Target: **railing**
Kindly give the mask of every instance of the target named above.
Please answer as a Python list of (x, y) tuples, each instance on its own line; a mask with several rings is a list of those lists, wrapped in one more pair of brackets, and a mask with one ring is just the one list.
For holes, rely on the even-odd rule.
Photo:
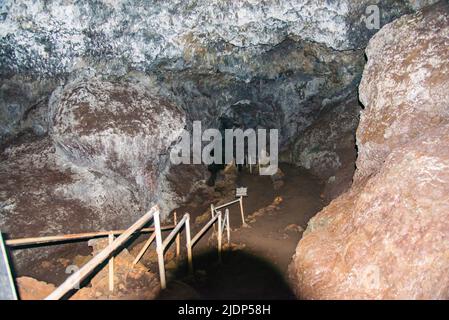
[[(89, 261), (77, 271), (70, 276), (55, 290), (51, 294), (44, 299), (47, 300), (53, 300), (60, 299), (64, 296), (88, 276), (101, 264), (107, 259), (122, 245), (130, 238), (132, 234), (136, 232), (144, 226), (150, 219), (159, 214), (159, 210), (158, 206), (153, 206), (150, 210), (117, 238)], [(160, 226), (155, 226), (156, 230), (160, 230)]]
[(156, 230), (155, 234), (156, 242), (156, 250), (158, 257), (158, 261), (160, 277), (161, 286), (162, 290), (166, 288), (166, 279), (165, 270), (164, 255), (165, 249), (169, 246), (171, 242), (178, 234), (185, 225), (186, 233), (186, 244), (188, 255), (189, 262), (192, 258), (192, 255), (190, 241), (191, 243), (190, 230), (190, 216), (187, 212), (184, 216), (167, 237), (162, 242), (162, 237), (160, 227), (159, 214), (154, 215), (154, 222)]
[[(114, 268), (113, 257), (112, 253), (122, 244), (128, 240), (133, 234), (153, 232), (157, 229), (153, 227), (147, 228), (142, 228), (151, 218), (150, 213), (159, 212), (158, 207), (153, 207), (147, 214), (142, 217), (128, 229), (124, 230), (117, 230), (70, 234), (53, 236), (35, 237), (5, 240), (5, 244), (10, 247), (15, 247), (19, 248), (31, 245), (47, 245), (62, 242), (87, 240), (102, 237), (108, 237), (109, 242), (107, 247), (80, 269), (69, 277), (59, 288), (64, 285), (64, 287), (50, 294), (46, 299), (58, 299), (63, 297), (85, 278), (100, 264), (109, 258), (109, 289), (113, 291)], [(171, 230), (176, 226), (172, 225), (159, 226), (161, 231)], [(102, 259), (105, 250), (110, 250), (112, 247), (112, 250), (108, 257)], [(91, 270), (91, 261), (95, 261), (95, 265)], [(120, 235), (115, 241), (114, 238), (115, 235)], [(73, 281), (76, 285), (71, 285)], [(119, 241), (118, 246), (116, 241)]]
[(191, 239), (190, 216), (187, 212), (180, 221), (176, 224), (176, 211), (174, 214), (174, 218), (175, 226), (169, 235), (162, 241), (159, 212), (154, 213), (154, 221), (155, 231), (149, 238), (143, 246), (133, 262), (134, 265), (139, 261), (154, 240), (156, 240), (156, 250), (158, 258), (158, 263), (161, 286), (162, 290), (166, 288), (166, 280), (164, 254), (166, 249), (167, 249), (176, 236), (176, 254), (179, 255), (180, 240), (179, 235), (183, 228), (184, 227), (186, 234), (186, 244), (189, 272), (193, 274), (193, 259), (192, 254), (193, 248), (197, 243), (206, 233), (210, 229), (212, 225), (218, 224), (217, 240), (218, 244), (218, 251), (219, 263), (222, 259), (221, 255), (222, 249), (222, 237), (225, 227), (227, 232), (227, 238), (228, 246), (230, 243), (230, 226), (229, 209), (226, 208), (224, 217), (219, 209), (227, 207), (235, 203), (239, 202), (243, 225), (247, 226), (244, 219), (243, 203), (243, 197), (221, 205), (216, 207), (211, 203), (211, 209), (212, 217), (195, 236)]
[[(180, 233), (184, 227), (186, 234), (186, 244), (188, 263), (189, 272), (193, 274), (193, 258), (192, 254), (193, 248), (197, 243), (215, 223), (217, 223), (219, 232), (217, 233), (218, 249), (219, 262), (221, 262), (222, 240), (222, 236), (225, 226), (227, 229), (227, 237), (228, 245), (230, 242), (230, 236), (229, 211), (227, 208), (224, 218), (220, 210), (219, 212), (210, 219), (206, 225), (191, 239), (190, 220), (190, 216), (187, 212), (180, 221), (166, 238), (163, 241), (160, 230), (159, 212), (154, 215), (154, 222), (156, 231), (152, 234), (139, 253), (134, 261), (136, 264), (143, 255), (154, 239), (156, 239), (156, 250), (158, 257), (158, 262), (161, 286), (162, 290), (166, 288), (166, 280), (164, 255), (165, 251), (172, 242), (175, 237), (178, 239)], [(177, 240), (177, 253), (178, 251), (178, 242)]]
[[(218, 254), (219, 262), (223, 261), (221, 256), (222, 248), (222, 236), (225, 226), (227, 230), (227, 238), (228, 246), (230, 243), (230, 232), (229, 215), (229, 211), (227, 208), (225, 214), (222, 220), (222, 212), (218, 211), (209, 221), (193, 238), (191, 242), (191, 246), (190, 250), (192, 250), (195, 245), (204, 235), (211, 227), (213, 225), (218, 224), (217, 240)], [(193, 270), (193, 262), (190, 257), (189, 261), (189, 266), (190, 270)]]
[[(193, 263), (192, 252), (193, 248), (212, 226), (217, 225), (218, 258), (221, 263), (222, 241), (223, 234), (225, 227), (227, 232), (227, 241), (230, 245), (230, 226), (229, 209), (226, 208), (224, 217), (219, 209), (225, 208), (235, 203), (239, 202), (243, 225), (247, 226), (244, 219), (243, 204), (243, 197), (221, 205), (216, 207), (211, 203), (211, 211), (212, 217), (204, 227), (191, 239), (190, 220), (190, 216), (187, 212), (177, 224), (176, 214), (175, 212), (174, 225), (160, 226), (160, 212), (158, 206), (153, 206), (149, 211), (126, 230), (117, 230), (41, 237), (15, 239), (4, 241), (8, 246), (17, 247), (38, 244), (45, 244), (70, 241), (90, 239), (98, 237), (108, 237), (109, 242), (107, 246), (77, 271), (70, 276), (55, 290), (44, 299), (51, 300), (61, 299), (74, 289), (93, 272), (100, 265), (109, 259), (109, 289), (113, 291), (113, 278), (114, 270), (113, 257), (117, 250), (134, 234), (138, 233), (153, 232), (145, 243), (133, 262), (134, 266), (139, 261), (154, 240), (156, 240), (156, 250), (158, 257), (158, 262), (161, 286), (162, 290), (166, 288), (166, 281), (164, 255), (165, 250), (169, 247), (176, 236), (176, 254), (178, 257), (180, 250), (180, 232), (185, 228), (186, 236), (186, 245), (189, 271), (193, 274)], [(143, 228), (153, 217), (154, 223), (154, 228)], [(161, 231), (172, 230), (163, 241)], [(115, 234), (120, 236), (114, 239)]]
[(217, 212), (217, 210), (230, 206), (235, 203), (239, 203), (240, 210), (242, 222), (242, 226), (245, 227), (249, 227), (245, 220), (244, 214), (243, 203), (243, 197), (241, 196), (237, 199), (224, 204), (220, 205), (216, 207), (212, 204), (210, 206), (211, 214), (212, 218)]

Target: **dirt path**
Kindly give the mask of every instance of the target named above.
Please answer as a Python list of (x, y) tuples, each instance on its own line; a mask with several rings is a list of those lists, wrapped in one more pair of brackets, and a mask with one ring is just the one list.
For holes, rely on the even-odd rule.
[(262, 201), (268, 197), (272, 199), (271, 203), (275, 202), (276, 196), (283, 200), (272, 210), (268, 210), (260, 216), (256, 217), (256, 221), (250, 224), (251, 228), (240, 228), (232, 233), (233, 240), (246, 244), (247, 250), (268, 259), (276, 265), (282, 273), (285, 273), (296, 246), (310, 218), (322, 208), (323, 204), (320, 195), (322, 188), (320, 181), (303, 170), (285, 165), (281, 168), (285, 175), (284, 180), (284, 186), (277, 191), (266, 186), (272, 187), (269, 182), (259, 183), (263, 177), (243, 173), (239, 178), (241, 184), (248, 186), (249, 196), (245, 200), (245, 205), (248, 213), (255, 212)]
[(217, 263), (217, 253), (213, 247), (213, 243), (206, 249), (196, 250), (194, 254), (194, 261), (196, 273), (195, 278), (185, 278), (185, 265), (173, 272), (171, 286), (159, 298), (166, 299), (183, 298), (179, 280), (191, 287), (196, 294), (198, 298), (234, 298), (283, 299), (294, 298), (287, 283), (287, 268), (301, 235), (307, 224), (308, 220), (322, 208), (323, 202), (320, 196), (323, 186), (320, 180), (311, 175), (306, 171), (292, 166), (282, 165), (281, 169), (285, 175), (283, 179), (284, 185), (275, 191), (271, 177), (255, 175), (244, 171), (239, 173), (237, 185), (248, 187), (248, 196), (244, 201), (245, 213), (251, 228), (241, 228), (241, 220), (238, 205), (231, 207), (230, 212), (232, 230), (231, 234), (232, 250), (224, 252), (222, 265)]

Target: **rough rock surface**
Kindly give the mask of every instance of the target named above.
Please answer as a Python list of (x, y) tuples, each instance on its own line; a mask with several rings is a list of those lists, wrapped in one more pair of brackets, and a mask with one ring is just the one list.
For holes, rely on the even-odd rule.
[[(45, 1), (22, 2), (2, 1), (2, 21), (0, 49), (2, 69), (14, 72), (25, 70), (42, 74), (61, 74), (71, 71), (87, 59), (105, 58), (117, 68), (122, 68), (123, 60), (141, 70), (149, 69), (153, 64), (164, 63), (176, 68), (181, 68), (191, 63), (191, 57), (206, 47), (213, 47), (218, 52), (216, 57), (222, 61), (216, 65), (226, 68), (226, 57), (233, 48), (260, 51), (278, 44), (288, 36), (299, 37), (312, 42), (321, 43), (333, 49), (344, 50), (364, 47), (368, 39), (375, 31), (366, 27), (366, 8), (373, 1), (318, 1), (304, 0), (298, 1), (272, 0), (261, 3), (253, 0), (225, 1), (215, 0), (155, 2), (145, 2), (124, 0), (114, 1), (103, 0), (84, 3), (72, 1), (56, 1), (49, 3)], [(415, 1), (379, 1), (378, 6), (382, 13), (381, 23), (385, 24), (398, 15), (409, 12), (418, 5)], [(234, 65), (232, 69), (237, 70), (239, 65)]]
[(33, 278), (29, 277), (20, 277), (16, 279), (18, 293), (21, 300), (43, 300), (51, 293), (56, 289), (55, 285), (37, 280)]
[(449, 207), (448, 203), (449, 185), (449, 106), (448, 102), (449, 70), (448, 48), (449, 42), (449, 6), (446, 1), (411, 15), (405, 16), (386, 26), (370, 41), (367, 50), (368, 63), (360, 86), (360, 96), (365, 106), (357, 133), (357, 138), (360, 157), (357, 162), (356, 178), (350, 190), (335, 200), (310, 221), (307, 230), (298, 245), (290, 268), (290, 272), (297, 295), (303, 298), (372, 299), (449, 299), (449, 284), (447, 280), (449, 269)]
[(172, 144), (176, 142), (185, 125), (185, 118), (182, 110), (162, 99), (151, 95), (141, 86), (124, 82), (116, 83), (91, 80), (87, 82), (72, 83), (53, 93), (50, 103), (51, 136), (58, 150), (72, 163), (106, 175), (120, 184), (136, 190), (143, 207), (148, 207), (158, 191), (158, 181), (167, 164), (169, 150)]
[[(24, 136), (1, 152), (0, 175), (0, 228), (12, 238), (61, 234), (126, 228), (139, 218), (153, 201), (162, 201), (165, 215), (182, 200), (175, 187), (165, 182), (168, 168), (167, 158), (170, 147), (177, 139), (185, 123), (183, 112), (161, 99), (152, 96), (140, 86), (126, 83), (112, 83), (93, 80), (89, 82), (72, 83), (55, 92), (51, 99), (51, 136), (37, 137), (31, 134)], [(15, 262), (21, 265), (25, 258), (30, 263), (62, 248), (55, 246), (46, 246), (33, 249), (15, 251)]]
[(167, 88), (159, 93), (174, 101), (185, 109), (190, 119), (203, 121), (203, 126), (219, 128), (229, 124), (233, 127), (279, 129), (280, 143), (283, 147), (312, 123), (323, 108), (321, 103), (324, 99), (336, 97), (349, 90), (355, 90), (361, 75), (364, 61), (362, 51), (334, 51), (320, 44), (292, 40), (288, 39), (266, 52), (231, 61), (244, 69), (245, 74), (241, 77), (226, 72), (196, 71), (170, 71), (164, 73), (164, 80), (156, 82), (158, 87)]
[(0, 80), (0, 148), (21, 133), (25, 131), (30, 131), (38, 136), (42, 136), (48, 132), (47, 107), (50, 94), (58, 83), (58, 79), (42, 79), (31, 81), (26, 77), (18, 76), (14, 76), (9, 79), (4, 79)]
[(361, 119), (357, 135), (357, 144), (359, 148), (359, 155), (357, 161), (357, 173), (356, 178), (362, 178), (379, 169), (386, 156), (396, 147), (417, 137), (426, 129), (436, 125), (449, 118), (448, 102), (449, 98), (448, 82), (449, 72), (449, 26), (446, 6), (443, 1), (429, 13), (425, 10), (417, 15), (404, 17), (386, 26), (373, 37), (366, 50), (368, 60), (359, 89), (361, 102), (365, 105), (365, 110), (361, 114)]
[[(160, 180), (160, 190), (158, 202), (162, 211), (168, 212), (177, 206), (181, 206), (193, 201), (197, 194), (209, 194), (213, 192), (213, 188), (208, 185), (210, 178), (210, 173), (204, 165), (182, 164), (178, 165), (171, 165), (166, 171), (165, 178)], [(201, 199), (200, 202), (205, 202), (205, 199)]]
[[(47, 137), (33, 139), (28, 137), (26, 142), (18, 143), (5, 149), (0, 158), (0, 222), (0, 229), (11, 238), (51, 235), (93, 231), (103, 229), (125, 228), (136, 220), (143, 209), (139, 205), (138, 196), (132, 190), (97, 172), (92, 172), (64, 161), (57, 154), (51, 140)], [(19, 263), (25, 259), (30, 262), (37, 260), (59, 246), (52, 246), (15, 251), (15, 262)]]
[(310, 221), (307, 229), (297, 248), (291, 270), (297, 293), (301, 298), (316, 299), (449, 299), (449, 284), (447, 280), (449, 269), (449, 206), (447, 196), (449, 192), (449, 125), (427, 130), (417, 139), (396, 149), (389, 155), (380, 171), (365, 183), (361, 183), (334, 201)]
[[(85, 3), (70, 1), (45, 1), (23, 2), (3, 1), (0, 5), (0, 60), (1, 80), (8, 81), (14, 74), (29, 77), (31, 82), (58, 77), (63, 81), (78, 74), (85, 76), (102, 75), (121, 78), (139, 78), (160, 94), (187, 110), (190, 118), (203, 120), (208, 125), (218, 126), (217, 120), (232, 105), (246, 99), (252, 104), (266, 106), (279, 111), (282, 144), (286, 143), (313, 122), (315, 115), (319, 113), (322, 99), (337, 97), (349, 87), (355, 88), (360, 78), (363, 60), (362, 48), (377, 30), (367, 28), (366, 21), (370, 14), (367, 9), (374, 1), (321, 1), (302, 0), (298, 1), (274, 0), (260, 2), (251, 0), (227, 1), (218, 0), (147, 2), (125, 0), (115, 1), (98, 0)], [(394, 1), (375, 1), (379, 9), (381, 25), (435, 0), (414, 1), (410, 0)], [(30, 103), (6, 103), (9, 118), (14, 117), (11, 125), (0, 116), (0, 125), (7, 127), (8, 132), (14, 133), (21, 128), (12, 123), (21, 123), (24, 111), (29, 109)], [(49, 98), (43, 94), (37, 100)]]
[(355, 169), (355, 161), (357, 154), (355, 146), (355, 133), (358, 123), (360, 107), (357, 97), (351, 93), (338, 99), (332, 100), (325, 100), (323, 110), (313, 124), (306, 129), (302, 134), (298, 136), (290, 148), (286, 160), (287, 161), (310, 170), (314, 174), (327, 182), (324, 192), (324, 195), (327, 200), (333, 199), (350, 187)]

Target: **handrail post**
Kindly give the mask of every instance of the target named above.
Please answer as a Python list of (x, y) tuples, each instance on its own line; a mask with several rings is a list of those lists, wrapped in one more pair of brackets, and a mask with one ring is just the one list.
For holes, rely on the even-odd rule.
[(228, 248), (230, 244), (230, 224), (229, 219), (230, 221), (229, 216), (229, 209), (226, 209), (225, 212), (226, 224), (227, 238)]
[(217, 235), (218, 245), (218, 253), (219, 263), (223, 262), (222, 261), (221, 253), (222, 247), (222, 213), (220, 210), (218, 213), (218, 231)]
[[(176, 237), (176, 255), (175, 253), (176, 259), (179, 259), (180, 255), (180, 241), (181, 241), (180, 237), (180, 233), (178, 233)], [(174, 224), (176, 227), (177, 223), (177, 214), (175, 210), (174, 215)]]
[[(216, 210), (214, 205), (212, 203), (210, 206), (211, 214), (211, 218), (214, 218), (215, 214), (214, 215), (215, 210)], [(216, 230), (215, 225), (213, 225), (213, 229), (215, 233)]]
[(193, 274), (193, 270), (192, 251), (191, 235), (190, 226), (190, 214), (186, 212), (187, 218), (185, 222), (186, 240), (187, 253), (188, 257), (188, 263), (189, 273), (192, 274)]
[(248, 226), (245, 221), (243, 205), (243, 196), (240, 196), (239, 201), (240, 205), (240, 209), (242, 221), (242, 226), (244, 227), (248, 227)]
[[(114, 290), (114, 255), (111, 255), (111, 256), (108, 263), (109, 271), (109, 288), (110, 292), (113, 292)], [(111, 232), (108, 236), (108, 243), (110, 246), (113, 242), (114, 240), (114, 236)]]
[(213, 204), (210, 205), (211, 215), (212, 219), (214, 216), (214, 211), (215, 209)]
[(160, 222), (159, 211), (154, 214), (154, 221), (156, 237), (156, 249), (158, 258), (159, 272), (160, 276), (161, 288), (164, 289), (166, 288), (166, 278), (165, 273), (164, 256), (164, 252), (162, 244), (162, 239), (160, 226)]

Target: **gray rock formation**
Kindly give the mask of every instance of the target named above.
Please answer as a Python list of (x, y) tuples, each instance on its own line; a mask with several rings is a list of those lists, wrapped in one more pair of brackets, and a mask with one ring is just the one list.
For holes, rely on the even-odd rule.
[(27, 77), (19, 76), (14, 76), (9, 79), (0, 79), (0, 145), (4, 145), (10, 142), (17, 136), (27, 131), (33, 132), (37, 136), (45, 135), (48, 131), (48, 123), (47, 118), (49, 97), (54, 89), (59, 83), (58, 79), (50, 79), (31, 80)]
[[(177, 205), (175, 191), (166, 195), (171, 190), (166, 182), (168, 153), (172, 144), (176, 142), (185, 124), (185, 117), (181, 110), (161, 99), (150, 95), (142, 86), (126, 83), (113, 83), (95, 80), (88, 82), (71, 83), (54, 92), (50, 100), (50, 136), (39, 137), (29, 134), (5, 149), (1, 154), (0, 175), (2, 182), (0, 189), (0, 229), (12, 238), (31, 236), (48, 235), (126, 228), (139, 218), (152, 203), (162, 202), (164, 216)], [(34, 249), (31, 256), (28, 251), (17, 251), (16, 262), (36, 260), (54, 251), (55, 247), (46, 247), (38, 250)]]
[[(18, 143), (9, 147), (1, 154), (0, 171), (0, 229), (11, 238), (53, 235), (101, 230), (108, 230), (127, 227), (139, 217), (142, 210), (138, 195), (130, 188), (125, 185), (121, 185), (112, 179), (97, 172), (91, 171), (62, 160), (49, 138), (33, 138), (27, 137), (26, 142)], [(20, 267), (24, 261), (31, 262), (62, 248), (54, 246), (15, 251), (15, 261)]]
[(311, 125), (301, 134), (296, 139), (289, 149), (285, 160), (310, 170), (314, 174), (327, 182), (325, 188), (324, 195), (327, 200), (331, 200), (346, 190), (350, 187), (355, 169), (355, 162), (357, 155), (355, 144), (355, 131), (358, 124), (360, 107), (357, 96), (353, 92), (333, 100), (323, 100), (324, 108), (315, 122)]
[(172, 144), (176, 142), (185, 126), (185, 117), (182, 110), (162, 99), (151, 95), (141, 86), (124, 82), (116, 83), (94, 80), (88, 82), (72, 83), (55, 91), (51, 98), (49, 115), (51, 124), (51, 136), (58, 151), (65, 155), (68, 161), (75, 164), (105, 175), (115, 180), (119, 184), (127, 186), (135, 190), (142, 202), (142, 207), (148, 207), (150, 203), (157, 198), (159, 179), (167, 164), (169, 157), (168, 152)]
[[(241, 73), (239, 65), (225, 62), (235, 54), (233, 50), (260, 53), (280, 43), (288, 36), (323, 44), (335, 50), (348, 50), (365, 47), (368, 37), (377, 31), (366, 28), (366, 9), (373, 1), (354, 2), (349, 0), (333, 1), (312, 1), (308, 0), (290, 1), (268, 1), (262, 2), (245, 0), (233, 1), (171, 1), (167, 2), (151, 1), (100, 1), (82, 3), (67, 1), (2, 2), (1, 59), (2, 69), (17, 73), (23, 71), (45, 75), (69, 73), (88, 60), (102, 58), (111, 64), (108, 68), (122, 68), (128, 64), (139, 70), (151, 70), (153, 65), (164, 64), (169, 68), (183, 69), (194, 66), (197, 54), (201, 56), (210, 48), (216, 53), (207, 57), (209, 64), (202, 67), (213, 66), (235, 74)], [(375, 1), (380, 9), (382, 25), (419, 5), (410, 1)]]
[[(231, 1), (99, 1), (81, 3), (69, 1), (2, 2), (0, 10), (0, 69), (5, 80), (18, 73), (34, 78), (64, 78), (77, 73), (126, 77), (137, 71), (145, 74), (145, 82), (152, 82), (160, 93), (188, 111), (191, 118), (204, 120), (211, 124), (231, 105), (242, 100), (271, 105), (282, 112), (286, 122), (282, 124), (282, 142), (286, 142), (310, 124), (320, 109), (319, 102), (337, 95), (349, 86), (356, 87), (362, 69), (363, 55), (357, 50), (365, 46), (369, 37), (378, 30), (365, 26), (370, 14), (366, 9), (373, 1), (354, 2), (349, 0), (333, 1), (251, 1), (247, 0)], [(432, 1), (377, 1), (382, 25), (401, 15)], [(19, 119), (28, 104), (8, 103), (11, 115)]]

